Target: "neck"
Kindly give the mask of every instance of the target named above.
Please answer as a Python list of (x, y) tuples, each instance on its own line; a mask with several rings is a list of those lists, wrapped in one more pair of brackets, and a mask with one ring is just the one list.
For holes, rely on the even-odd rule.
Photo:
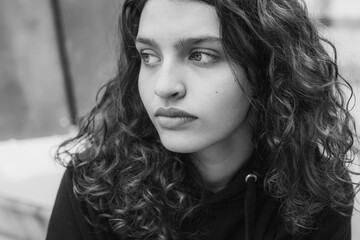
[(209, 191), (213, 192), (217, 192), (225, 188), (228, 183), (245, 162), (251, 157), (254, 147), (251, 140), (252, 135), (250, 131), (241, 132), (241, 137), (233, 139), (217, 144), (202, 151), (192, 154), (191, 156), (201, 175)]

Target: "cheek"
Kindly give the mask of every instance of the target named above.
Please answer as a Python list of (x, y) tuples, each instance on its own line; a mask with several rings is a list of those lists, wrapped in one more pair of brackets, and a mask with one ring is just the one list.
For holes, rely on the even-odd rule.
[(145, 108), (146, 111), (150, 118), (151, 114), (150, 114), (151, 112), (150, 106), (151, 98), (151, 91), (150, 86), (147, 85), (143, 78), (139, 74), (138, 85), (138, 89), (140, 97), (142, 103)]
[(140, 70), (138, 77), (138, 88), (141, 99), (143, 98), (144, 90), (144, 84), (142, 71)]
[(146, 83), (149, 81), (145, 81), (145, 77), (142, 71), (140, 70), (139, 76), (138, 79), (138, 88), (140, 96), (140, 97), (142, 101), (145, 106), (149, 103), (151, 92), (152, 89), (151, 88), (150, 89), (151, 85)]
[(237, 125), (241, 123), (246, 118), (248, 110), (250, 105), (249, 101), (242, 91), (238, 91), (237, 95), (230, 96), (219, 104), (215, 110), (216, 114), (218, 117), (218, 121), (232, 125)]
[[(250, 102), (247, 95), (235, 80), (229, 78), (228, 84), (220, 86), (215, 90), (215, 94), (213, 96), (213, 100), (210, 105), (212, 109), (211, 109), (214, 114), (212, 117), (214, 121), (220, 122), (227, 123), (220, 126), (231, 124), (231, 125), (235, 125), (240, 124), (246, 117), (250, 106)], [(243, 83), (246, 79), (243, 79)]]

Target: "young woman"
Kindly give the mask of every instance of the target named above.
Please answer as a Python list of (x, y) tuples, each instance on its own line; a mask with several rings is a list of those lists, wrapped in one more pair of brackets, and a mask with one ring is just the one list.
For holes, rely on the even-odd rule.
[(58, 153), (59, 160), (72, 156), (59, 190), (48, 229), (47, 240), (62, 239), (210, 239), (219, 240), (245, 239), (249, 240), (320, 239), (342, 240), (351, 238), (350, 224), (356, 184), (351, 182), (348, 166), (354, 160), (354, 121), (349, 113), (342, 87), (352, 88), (339, 75), (336, 63), (325, 50), (324, 43), (335, 49), (329, 42), (320, 37), (310, 20), (304, 6), (296, 0), (279, 1), (255, 0), (125, 0), (120, 22), (121, 50), (118, 75), (106, 84), (100, 101), (82, 123), (78, 136), (64, 143)]

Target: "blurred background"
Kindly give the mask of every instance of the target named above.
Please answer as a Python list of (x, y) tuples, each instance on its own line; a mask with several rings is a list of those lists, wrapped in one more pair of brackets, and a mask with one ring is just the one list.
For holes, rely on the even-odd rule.
[[(94, 104), (97, 89), (115, 74), (116, 68), (117, 31), (116, 26), (121, 0), (0, 0), (0, 7), (0, 219), (0, 240), (33, 240), (44, 239), (50, 213), (64, 169), (53, 161), (53, 155), (56, 148), (61, 142), (73, 134), (76, 129), (74, 125), (75, 119), (87, 113)], [(356, 96), (360, 100), (360, 0), (307, 0), (310, 13), (319, 22), (320, 32), (334, 42), (338, 49), (338, 56), (341, 74), (353, 85)], [(353, 218), (353, 239), (360, 239), (360, 214), (356, 213)], [(356, 104), (352, 112), (360, 122), (360, 105)]]

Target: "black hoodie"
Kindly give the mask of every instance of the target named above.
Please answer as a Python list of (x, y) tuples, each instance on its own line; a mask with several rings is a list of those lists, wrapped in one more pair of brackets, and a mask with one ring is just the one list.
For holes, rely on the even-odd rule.
[[(344, 217), (331, 210), (323, 213), (318, 222), (318, 228), (305, 235), (298, 235), (294, 236), (288, 233), (285, 227), (285, 224), (278, 212), (278, 204), (276, 201), (265, 194), (262, 187), (261, 178), (255, 175), (248, 175), (253, 173), (244, 166), (235, 176), (225, 188), (215, 194), (211, 194), (207, 201), (208, 210), (206, 215), (208, 235), (202, 239), (213, 240), (286, 240), (292, 239), (297, 240), (303, 239), (310, 240), (351, 240), (351, 217)], [(90, 225), (84, 218), (82, 213), (87, 215), (93, 221), (95, 221), (97, 213), (84, 203), (80, 203), (75, 197), (72, 189), (71, 170), (67, 169), (62, 180), (54, 206), (49, 225), (46, 240), (121, 240), (121, 238), (112, 233)], [(251, 176), (246, 181), (247, 176)]]

